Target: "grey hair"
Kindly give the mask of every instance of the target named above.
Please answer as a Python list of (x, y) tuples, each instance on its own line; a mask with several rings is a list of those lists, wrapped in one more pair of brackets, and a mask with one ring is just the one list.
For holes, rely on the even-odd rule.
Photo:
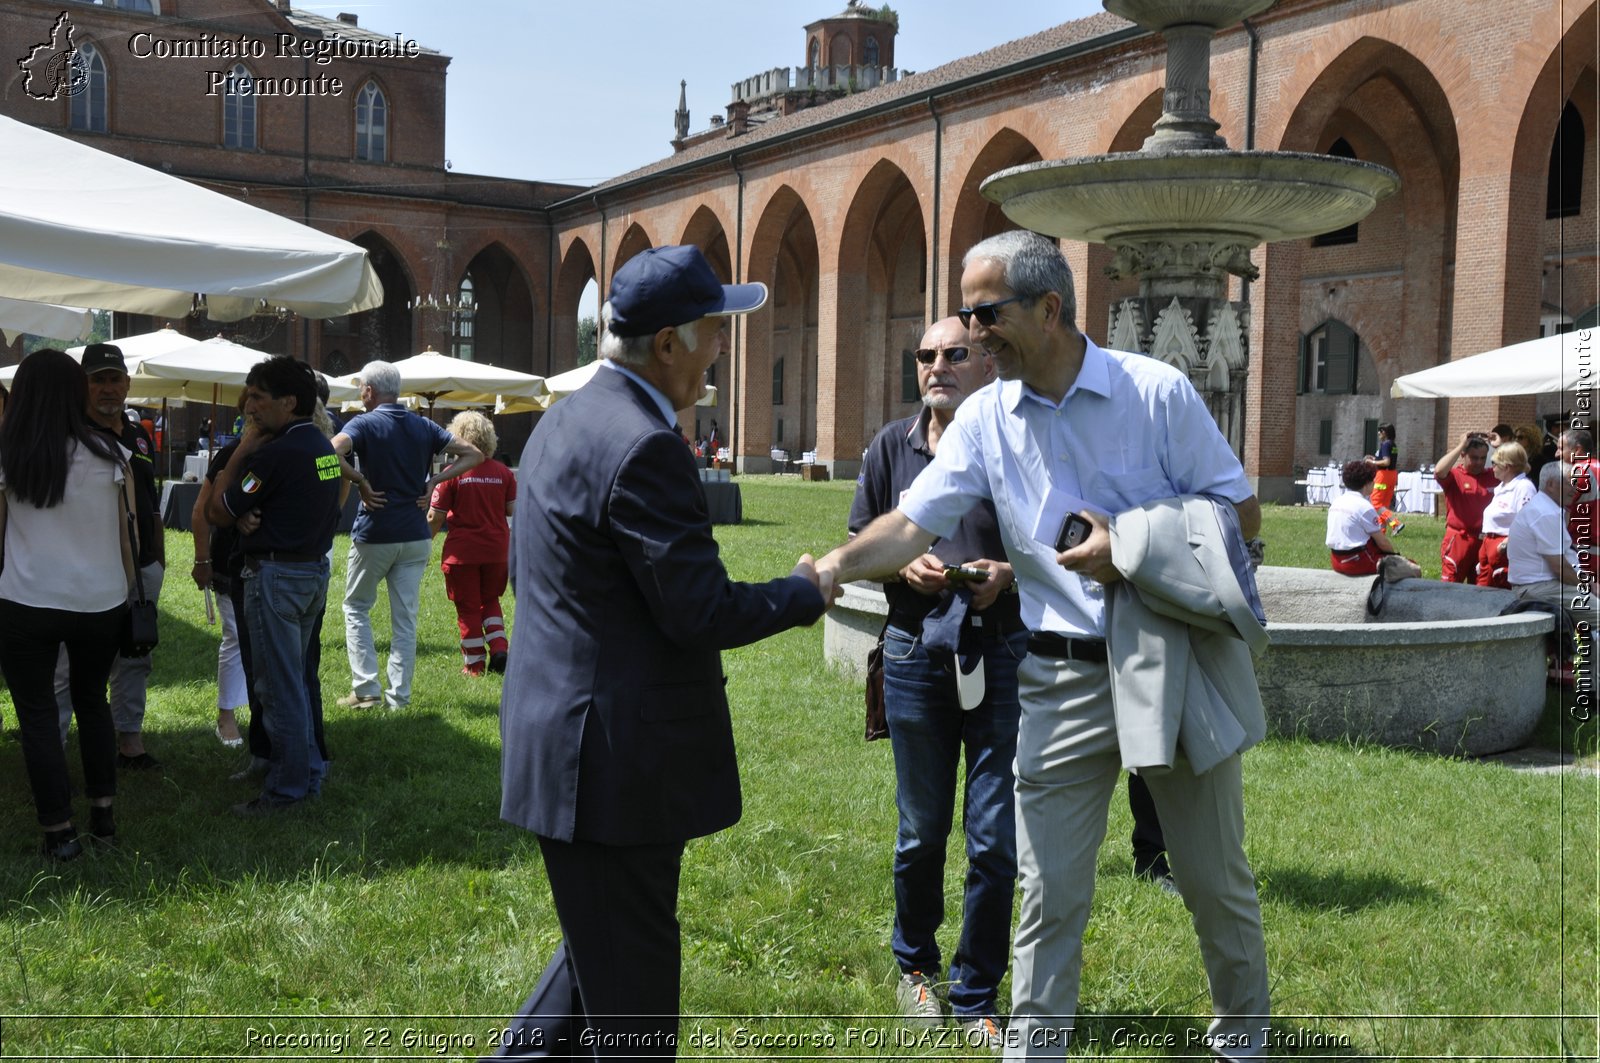
[(988, 238), (971, 247), (963, 256), (963, 268), (969, 267), (975, 260), (991, 260), (1000, 264), (1005, 285), (1017, 296), (1032, 302), (1050, 292), (1056, 292), (1061, 298), (1060, 322), (1075, 327), (1076, 301), (1072, 272), (1058, 244), (1054, 239), (1027, 230), (1010, 230)]
[(402, 385), (401, 375), (393, 364), (380, 360), (367, 362), (358, 376), (362, 384), (371, 387), (377, 397), (388, 399), (395, 399), (399, 397)]
[[(652, 354), (654, 335), (624, 337), (615, 335), (609, 327), (612, 314), (611, 305), (608, 300), (600, 309), (601, 333), (597, 351), (598, 357), (632, 367), (648, 366)], [(696, 350), (698, 345), (698, 320), (676, 326), (676, 330), (690, 351)]]
[(1543, 466), (1539, 473), (1539, 489), (1546, 494), (1555, 494), (1559, 487), (1560, 482), (1570, 474), (1571, 467), (1562, 462), (1550, 461)]
[(1592, 434), (1584, 429), (1572, 428), (1563, 432), (1562, 434), (1568, 445), (1577, 449), (1579, 453), (1586, 455), (1591, 454), (1594, 443)]

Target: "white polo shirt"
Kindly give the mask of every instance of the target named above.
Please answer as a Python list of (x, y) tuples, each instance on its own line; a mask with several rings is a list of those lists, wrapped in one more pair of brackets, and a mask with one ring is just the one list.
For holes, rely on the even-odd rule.
[(1381, 523), (1368, 498), (1357, 491), (1347, 490), (1330, 503), (1327, 519), (1325, 543), (1332, 550), (1353, 550), (1365, 547), (1370, 541), (1372, 535), (1381, 530)]
[(1536, 485), (1524, 474), (1519, 474), (1512, 480), (1497, 484), (1490, 502), (1484, 511), (1482, 529), (1484, 535), (1508, 535), (1515, 515), (1539, 492)]
[(1515, 515), (1507, 542), (1507, 579), (1511, 585), (1524, 585), (1556, 579), (1562, 575), (1559, 569), (1553, 571), (1545, 557), (1562, 554), (1576, 570), (1579, 560), (1572, 547), (1566, 524), (1566, 515), (1558, 504), (1542, 492), (1536, 492), (1533, 498)]

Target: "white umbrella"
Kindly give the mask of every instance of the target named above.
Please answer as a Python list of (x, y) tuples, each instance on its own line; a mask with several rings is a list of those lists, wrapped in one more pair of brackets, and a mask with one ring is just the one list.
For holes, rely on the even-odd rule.
[[(586, 364), (545, 379), (545, 385), (548, 393), (543, 402), (543, 408), (547, 409), (557, 401), (571, 394), (587, 384), (602, 364), (597, 359)], [(717, 389), (711, 385), (705, 385), (700, 399), (696, 401), (696, 406), (715, 406), (717, 402)]]
[(1594, 386), (1597, 377), (1592, 339), (1582, 339), (1577, 331), (1542, 337), (1452, 361), (1395, 379), (1390, 391), (1393, 398), (1491, 397), (1573, 391), (1581, 385)]
[[(130, 394), (139, 396), (140, 400), (185, 399), (232, 405), (236, 403), (251, 369), (272, 355), (218, 337), (203, 341), (189, 341), (187, 346), (143, 358), (138, 363), (130, 382)], [(357, 397), (357, 391), (330, 378), (330, 405)]]
[(0, 117), (0, 290), (15, 298), (179, 318), (190, 312), (195, 295), (205, 295), (208, 315), (217, 320), (235, 320), (255, 314), (264, 301), (316, 319), (376, 308), (384, 300), (381, 285), (362, 248), (235, 199), (10, 118)]
[[(122, 351), (130, 374), (136, 373), (138, 365), (146, 358), (187, 348), (195, 345), (199, 342), (172, 329), (168, 328), (153, 332), (108, 340)], [(9, 387), (17, 370), (17, 364), (0, 368), (0, 382)], [(65, 349), (68, 355), (80, 362), (86, 345), (79, 345)]]
[[(428, 402), (430, 408), (437, 404), (453, 407), (488, 406), (500, 407), (515, 401), (527, 401), (529, 409), (540, 408), (536, 402), (545, 392), (545, 378), (488, 364), (454, 358), (429, 350), (393, 363), (401, 376), (402, 396), (415, 396)], [(360, 371), (337, 379), (339, 383), (359, 389)]]
[(18, 335), (26, 334), (62, 340), (78, 339), (87, 335), (93, 326), (93, 315), (89, 309), (28, 301), (0, 296), (0, 329), (7, 345), (14, 343)]

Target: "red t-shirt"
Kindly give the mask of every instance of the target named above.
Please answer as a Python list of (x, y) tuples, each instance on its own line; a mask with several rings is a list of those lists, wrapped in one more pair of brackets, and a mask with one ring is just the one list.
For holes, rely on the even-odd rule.
[(1498, 482), (1493, 472), (1487, 468), (1476, 476), (1469, 475), (1462, 466), (1457, 465), (1450, 468), (1446, 477), (1439, 481), (1448, 504), (1447, 527), (1476, 534), (1481, 533), (1483, 514), (1491, 500)]
[(430, 503), (432, 508), (446, 512), (448, 531), (442, 558), (443, 563), (468, 564), (505, 563), (509, 554), (509, 531), (506, 521), (506, 505), (517, 497), (514, 473), (502, 463), (489, 459), (464, 474), (444, 482), (436, 488)]

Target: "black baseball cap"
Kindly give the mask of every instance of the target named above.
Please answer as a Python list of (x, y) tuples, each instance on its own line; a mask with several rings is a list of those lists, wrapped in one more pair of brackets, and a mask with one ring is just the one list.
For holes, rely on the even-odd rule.
[(767, 288), (762, 282), (722, 285), (697, 246), (672, 245), (648, 249), (633, 257), (618, 270), (611, 283), (609, 332), (622, 337), (645, 336), (706, 317), (749, 313), (766, 304)]
[(91, 376), (98, 372), (114, 369), (127, 375), (127, 369), (123, 354), (120, 348), (113, 344), (96, 342), (86, 346), (82, 355), (81, 364), (86, 374)]

